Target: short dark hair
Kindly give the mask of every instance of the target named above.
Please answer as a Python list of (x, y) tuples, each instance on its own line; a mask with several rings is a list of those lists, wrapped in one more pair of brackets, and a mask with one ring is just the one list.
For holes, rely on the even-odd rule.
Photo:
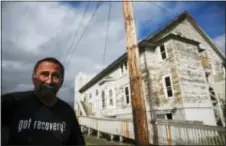
[(57, 59), (53, 57), (47, 57), (45, 58), (44, 58), (40, 60), (37, 61), (33, 70), (33, 75), (37, 70), (38, 66), (43, 62), (49, 62), (57, 64), (60, 66), (61, 70), (60, 73), (61, 71), (62, 78), (64, 78), (64, 67), (62, 63)]

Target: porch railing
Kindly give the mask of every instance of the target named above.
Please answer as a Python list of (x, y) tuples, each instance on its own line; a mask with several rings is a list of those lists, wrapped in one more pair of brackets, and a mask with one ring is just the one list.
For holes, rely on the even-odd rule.
[[(156, 123), (150, 122), (148, 126), (149, 132), (149, 138), (150, 144), (169, 145), (225, 145), (225, 135), (226, 135), (224, 127), (211, 126), (193, 122), (172, 121), (164, 120), (156, 120)], [(133, 121), (131, 120), (110, 119), (103, 118), (91, 117), (79, 116), (78, 118), (80, 125), (94, 130), (112, 135), (133, 139), (135, 138), (134, 136)]]

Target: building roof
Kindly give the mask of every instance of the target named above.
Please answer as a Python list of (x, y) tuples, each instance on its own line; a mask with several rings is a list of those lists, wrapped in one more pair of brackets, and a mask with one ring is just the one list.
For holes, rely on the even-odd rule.
[[(180, 15), (174, 19), (174, 20), (167, 24), (162, 28), (159, 29), (155, 32), (149, 36), (145, 39), (140, 41), (138, 44), (141, 48), (140, 49), (141, 52), (142, 46), (148, 45), (147, 44), (154, 47), (156, 46), (169, 39), (169, 38), (178, 39), (181, 41), (186, 41), (187, 43), (191, 43), (198, 46), (199, 42), (186, 38), (171, 34), (167, 35), (167, 36), (160, 40), (158, 40), (159, 37), (166, 32), (171, 30), (185, 19), (189, 20), (191, 23), (195, 28), (203, 37), (210, 45), (214, 50), (220, 57), (223, 61), (221, 62), (226, 62), (225, 57), (214, 44), (211, 40), (204, 32), (199, 26), (196, 22), (189, 14), (186, 10), (185, 12)], [(119, 58), (114, 61), (108, 66), (99, 73), (87, 83), (79, 90), (79, 92), (83, 92), (97, 82), (103, 78), (104, 78), (104, 75), (110, 73), (110, 72), (118, 67), (118, 64), (127, 60), (127, 53), (123, 53)], [(148, 43), (151, 42), (153, 43)]]
[(167, 24), (162, 28), (161, 28), (149, 36), (144, 40), (148, 41), (147, 40), (149, 41), (157, 39), (157, 38), (167, 31), (171, 30), (173, 28), (179, 23), (180, 23), (184, 20), (186, 19), (189, 20), (194, 27), (202, 36), (209, 44), (219, 56), (223, 61), (224, 62), (226, 61), (225, 57), (221, 51), (220, 53), (220, 51), (216, 46), (211, 40), (208, 36), (204, 31), (192, 17), (186, 10), (185, 12), (180, 15), (174, 20)]

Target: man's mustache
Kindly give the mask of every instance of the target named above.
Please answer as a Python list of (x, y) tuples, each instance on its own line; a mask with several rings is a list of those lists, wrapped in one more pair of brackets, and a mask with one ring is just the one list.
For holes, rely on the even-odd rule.
[(42, 82), (40, 85), (40, 90), (46, 90), (51, 91), (55, 93), (57, 92), (57, 88), (53, 85), (44, 83)]

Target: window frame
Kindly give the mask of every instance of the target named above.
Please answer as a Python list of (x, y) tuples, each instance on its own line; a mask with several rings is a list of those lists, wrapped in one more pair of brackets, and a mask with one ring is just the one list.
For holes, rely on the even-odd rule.
[[(126, 105), (130, 105), (131, 103), (131, 96), (130, 87), (129, 86), (125, 86), (124, 89), (124, 95), (125, 103)], [(128, 88), (128, 96), (129, 102), (127, 104), (127, 97), (126, 92), (126, 88)]]
[[(174, 118), (173, 113), (167, 112), (165, 113), (163, 113), (157, 114), (157, 119), (168, 120), (173, 120)], [(173, 119), (168, 119), (167, 115), (170, 114), (171, 114), (171, 118)]]
[[(173, 114), (171, 113), (165, 113), (165, 119), (168, 120), (173, 120)], [(167, 115), (169, 115), (170, 114), (172, 119), (168, 119)]]
[[(158, 46), (159, 48), (159, 52), (161, 60), (166, 60), (168, 58), (167, 47), (166, 49), (166, 44), (162, 43), (164, 44), (162, 44)], [(162, 54), (163, 54), (161, 50), (162, 45), (164, 48), (164, 52), (166, 57), (163, 59)]]
[[(105, 92), (106, 91), (102, 90), (101, 95), (101, 102), (102, 104), (101, 105), (102, 109), (106, 108), (106, 101), (105, 97), (106, 99)], [(103, 97), (103, 95), (104, 95), (104, 96)]]
[[(174, 90), (172, 81), (172, 77), (171, 74), (167, 74), (163, 76), (162, 75), (162, 80), (164, 92), (165, 97), (168, 99), (174, 98)], [(173, 96), (168, 96), (168, 92), (167, 87), (171, 87), (172, 95)], [(170, 86), (166, 86), (166, 80), (165, 80), (168, 76), (170, 81)]]
[[(108, 91), (108, 95), (109, 97), (108, 102), (109, 106), (114, 106), (114, 96), (113, 89), (111, 87)], [(112, 105), (110, 101), (112, 100)], [(111, 92), (111, 97), (110, 94), (110, 90)]]

